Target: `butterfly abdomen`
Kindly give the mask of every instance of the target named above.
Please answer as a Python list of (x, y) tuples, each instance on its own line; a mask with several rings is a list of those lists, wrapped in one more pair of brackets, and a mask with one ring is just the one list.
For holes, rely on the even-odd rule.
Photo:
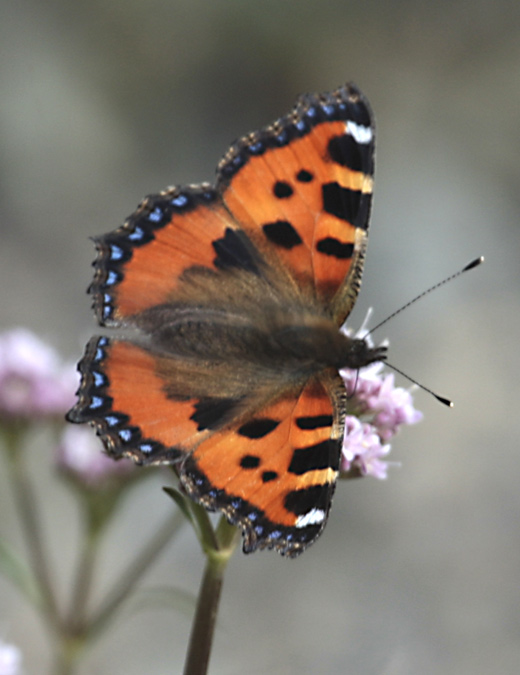
[(142, 328), (150, 334), (152, 348), (172, 357), (191, 360), (197, 363), (199, 372), (214, 376), (214, 367), (227, 363), (231, 371), (260, 379), (276, 379), (294, 382), (302, 381), (326, 369), (358, 368), (384, 357), (380, 350), (373, 350), (362, 340), (355, 340), (342, 333), (334, 322), (309, 310), (297, 312), (293, 309), (284, 311), (278, 307), (259, 304), (257, 313), (241, 312), (239, 307), (234, 313), (207, 306), (196, 306), (166, 305), (158, 307), (145, 315), (140, 322)]

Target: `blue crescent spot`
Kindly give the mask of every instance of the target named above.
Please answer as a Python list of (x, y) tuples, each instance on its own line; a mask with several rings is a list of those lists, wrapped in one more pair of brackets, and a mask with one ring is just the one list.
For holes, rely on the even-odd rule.
[(123, 252), (122, 248), (114, 244), (113, 243), (110, 247), (110, 258), (115, 261), (116, 261), (120, 260), (123, 256)]
[(149, 220), (153, 222), (158, 222), (162, 219), (163, 215), (163, 214), (162, 210), (158, 207), (156, 207), (148, 216), (148, 220)]
[(171, 200), (172, 205), (178, 208), (182, 208), (186, 206), (188, 202), (188, 199), (186, 195), (182, 194), (181, 194)]
[(130, 442), (132, 439), (132, 433), (130, 429), (123, 429), (118, 432), (119, 437), (125, 442)]

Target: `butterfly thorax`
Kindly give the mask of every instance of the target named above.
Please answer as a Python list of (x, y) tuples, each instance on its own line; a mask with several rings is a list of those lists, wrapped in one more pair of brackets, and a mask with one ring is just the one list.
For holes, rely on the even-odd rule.
[(318, 371), (328, 368), (334, 368), (338, 370), (345, 368), (358, 369), (376, 361), (384, 360), (386, 348), (373, 348), (363, 339), (352, 338), (342, 333), (334, 323), (325, 317), (304, 316), (297, 320), (288, 319), (270, 333), (269, 342), (275, 344), (280, 355), (289, 362), (295, 361), (302, 366), (308, 365), (311, 370)]

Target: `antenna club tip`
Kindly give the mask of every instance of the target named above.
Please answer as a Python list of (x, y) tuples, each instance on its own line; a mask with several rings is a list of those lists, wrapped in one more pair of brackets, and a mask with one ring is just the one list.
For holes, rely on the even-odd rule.
[(470, 270), (476, 267), (484, 262), (484, 256), (479, 256), (479, 257), (475, 259), (465, 266), (462, 271), (463, 272)]
[(454, 404), (453, 401), (435, 394), (434, 393), (435, 398), (441, 403), (446, 406), (450, 408), (454, 408)]

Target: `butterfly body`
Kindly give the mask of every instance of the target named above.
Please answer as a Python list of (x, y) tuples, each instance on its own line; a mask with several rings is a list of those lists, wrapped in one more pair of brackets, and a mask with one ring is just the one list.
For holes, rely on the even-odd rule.
[(90, 288), (99, 324), (136, 332), (133, 338), (92, 338), (79, 367), (82, 377), (78, 403), (69, 414), (70, 421), (93, 423), (112, 457), (130, 456), (140, 464), (176, 463), (183, 487), (197, 502), (221, 511), (243, 530), (245, 552), (267, 547), (293, 557), (316, 539), (325, 525), (336, 480), (347, 402), (339, 368), (359, 368), (385, 357), (384, 349), (371, 349), (364, 340), (353, 339), (340, 330), (357, 297), (365, 254), (373, 170), (373, 122), (367, 102), (351, 84), (330, 94), (302, 96), (291, 114), (235, 143), (219, 165), (216, 184), (174, 188), (146, 199), (122, 227), (96, 240), (95, 278)]

